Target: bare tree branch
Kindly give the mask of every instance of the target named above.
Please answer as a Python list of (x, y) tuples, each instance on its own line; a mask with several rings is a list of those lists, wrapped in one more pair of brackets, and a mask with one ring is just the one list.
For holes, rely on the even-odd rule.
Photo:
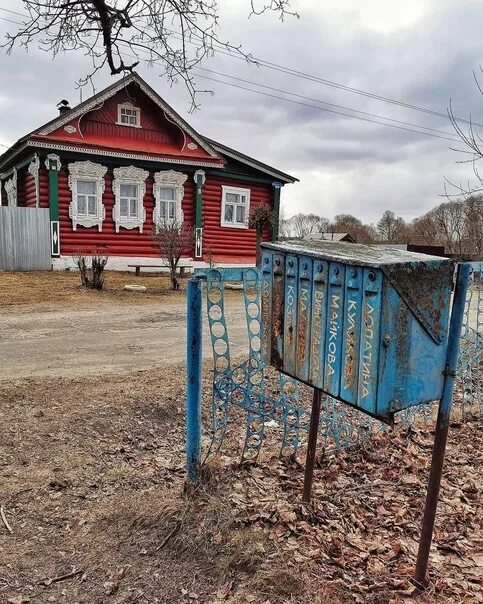
[[(251, 55), (243, 51), (241, 46), (219, 39), (218, 10), (217, 0), (25, 0), (22, 5), (29, 15), (17, 31), (7, 34), (7, 41), (0, 46), (10, 53), (16, 45), (27, 48), (36, 45), (53, 56), (66, 51), (82, 51), (92, 59), (93, 70), (77, 82), (81, 86), (92, 81), (93, 75), (107, 64), (112, 75), (132, 72), (141, 61), (162, 68), (162, 72), (172, 84), (182, 80), (188, 88), (192, 101), (192, 109), (196, 108), (196, 93), (207, 91), (198, 90), (191, 72), (204, 58), (215, 54), (217, 50), (229, 51), (255, 64)], [(283, 20), (286, 15), (299, 16), (289, 10), (291, 0), (272, 0), (259, 4), (254, 0), (250, 0), (251, 12), (249, 16), (262, 14), (268, 11), (275, 12)]]

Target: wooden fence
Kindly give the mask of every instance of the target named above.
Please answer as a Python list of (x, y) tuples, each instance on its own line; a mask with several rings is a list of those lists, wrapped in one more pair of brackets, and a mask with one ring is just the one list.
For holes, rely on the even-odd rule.
[(50, 235), (50, 221), (49, 208), (33, 208), (0, 206), (0, 270), (13, 271), (42, 270), (50, 270), (52, 266)]

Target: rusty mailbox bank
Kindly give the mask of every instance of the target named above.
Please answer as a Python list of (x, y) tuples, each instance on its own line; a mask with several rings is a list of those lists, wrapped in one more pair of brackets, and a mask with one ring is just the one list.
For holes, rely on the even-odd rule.
[(309, 242), (305, 244), (264, 244), (262, 263), (263, 280), (262, 285), (263, 331), (262, 350), (264, 359), (285, 373), (386, 422), (391, 420), (395, 411), (441, 398), (443, 386), (450, 303), (454, 269), (454, 261), (390, 248), (373, 247), (355, 244)]
[(314, 387), (303, 495), (304, 502), (310, 501), (322, 392), (386, 422), (391, 422), (396, 411), (439, 399), (438, 417), (415, 575), (418, 586), (424, 583), (430, 550), (445, 451), (466, 295), (471, 273), (470, 264), (458, 264), (450, 321), (450, 311), (455, 265), (451, 260), (389, 248), (329, 242), (289, 243), (282, 244), (263, 244), (262, 269), (262, 353), (264, 360), (283, 372)]

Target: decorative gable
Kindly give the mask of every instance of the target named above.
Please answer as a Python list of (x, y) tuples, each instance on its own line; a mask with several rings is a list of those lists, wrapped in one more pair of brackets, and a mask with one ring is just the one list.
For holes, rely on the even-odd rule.
[[(69, 151), (73, 145), (81, 147), (89, 151), (93, 148), (104, 148), (125, 153), (123, 157), (135, 159), (134, 153), (144, 154), (154, 158), (158, 156), (170, 161), (179, 159), (181, 163), (222, 166), (225, 161), (205, 138), (197, 133), (136, 74), (132, 74), (109, 88), (69, 111), (63, 113), (59, 117), (40, 129), (34, 136), (42, 139), (70, 144)], [(96, 150), (96, 154), (103, 154)]]

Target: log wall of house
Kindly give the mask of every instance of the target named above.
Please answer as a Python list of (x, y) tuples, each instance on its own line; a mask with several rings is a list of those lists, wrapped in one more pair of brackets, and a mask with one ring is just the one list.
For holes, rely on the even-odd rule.
[[(256, 231), (252, 229), (221, 227), (222, 186), (238, 187), (250, 190), (250, 209), (261, 203), (272, 205), (271, 196), (271, 186), (261, 184), (252, 184), (248, 182), (216, 177), (208, 175), (203, 190), (203, 248), (205, 257), (211, 249), (212, 254), (243, 257), (250, 256), (255, 257), (256, 243)], [(264, 236), (264, 240), (268, 240), (270, 235), (267, 231)]]
[(39, 179), (40, 201), (39, 206), (46, 208), (50, 206), (49, 201), (49, 184), (48, 173), (47, 168), (41, 167), (39, 171)]
[(26, 207), (36, 207), (36, 191), (35, 180), (33, 175), (27, 171), (25, 174), (25, 195), (24, 199)]
[[(153, 241), (153, 223), (152, 219), (154, 204), (152, 171), (146, 182), (146, 191), (143, 202), (147, 214), (142, 233), (137, 229), (126, 229), (121, 227), (116, 234), (112, 213), (115, 200), (112, 189), (113, 172), (110, 168), (106, 174), (103, 200), (105, 215), (101, 233), (96, 226), (88, 228), (79, 225), (75, 232), (72, 227), (72, 222), (69, 216), (69, 206), (72, 200), (71, 191), (68, 185), (68, 170), (64, 166), (58, 174), (61, 255), (74, 255), (81, 251), (88, 254), (97, 249), (111, 256), (158, 257), (159, 254)], [(256, 233), (254, 229), (241, 229), (221, 226), (222, 196), (222, 186), (238, 187), (250, 190), (250, 209), (261, 203), (271, 204), (271, 189), (270, 185), (256, 184), (207, 175), (203, 191), (203, 256), (205, 260), (212, 255), (246, 258), (255, 257)], [(192, 174), (188, 174), (184, 187), (182, 206), (185, 224), (189, 227), (194, 227), (195, 197), (195, 187)], [(40, 199), (40, 207), (49, 207), (49, 194), (48, 171), (41, 167), (39, 177)], [(35, 207), (35, 184), (32, 174), (26, 173), (24, 180), (25, 186), (25, 204), (30, 207)], [(270, 232), (266, 232), (263, 240), (269, 240)]]
[[(147, 211), (142, 233), (137, 228), (131, 229), (120, 228), (116, 234), (115, 224), (112, 218), (112, 212), (115, 201), (112, 186), (113, 175), (112, 170), (108, 170), (105, 177), (105, 190), (103, 196), (105, 215), (101, 233), (96, 226), (87, 228), (79, 225), (75, 232), (72, 227), (72, 222), (69, 216), (69, 206), (72, 200), (71, 191), (68, 186), (68, 173), (66, 169), (61, 169), (58, 180), (59, 186), (59, 208), (61, 255), (74, 255), (80, 251), (90, 253), (95, 250), (114, 256), (124, 256), (157, 257), (159, 254), (153, 241), (153, 224), (152, 217), (154, 205), (154, 200), (152, 191), (153, 179), (151, 174), (146, 181), (146, 192), (142, 203)], [(182, 203), (185, 223), (189, 227), (193, 227), (194, 221), (193, 211), (194, 203), (194, 183), (192, 178), (188, 178), (184, 186), (184, 195)]]

